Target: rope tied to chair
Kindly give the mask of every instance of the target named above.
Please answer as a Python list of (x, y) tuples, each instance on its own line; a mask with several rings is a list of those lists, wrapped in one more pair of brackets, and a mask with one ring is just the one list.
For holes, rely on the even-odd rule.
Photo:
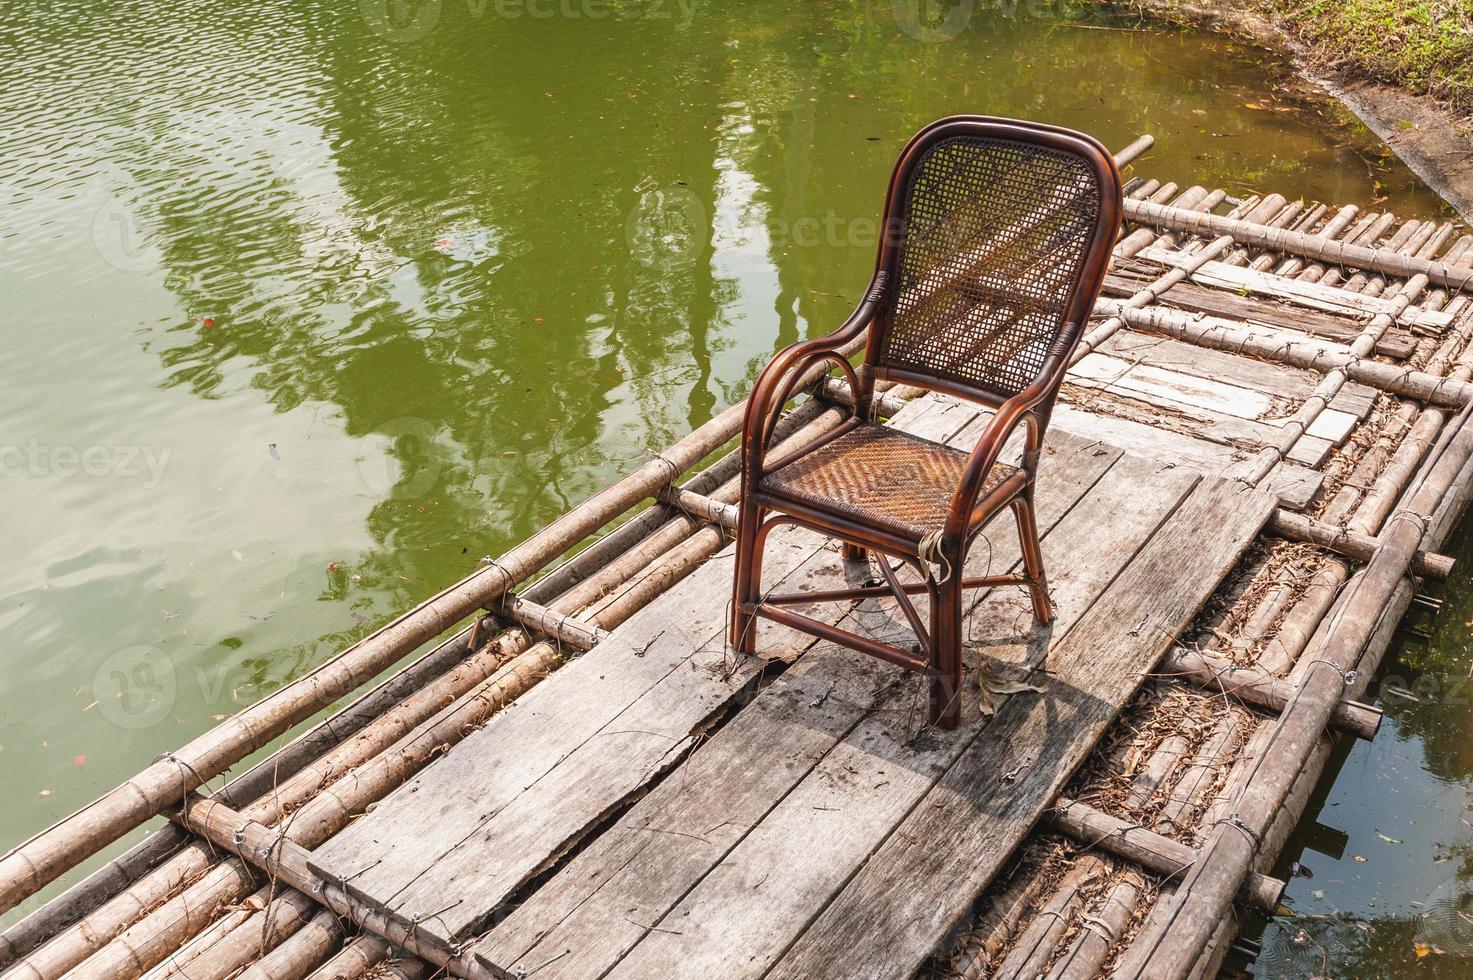
[[(943, 547), (944, 530), (936, 530), (925, 536), (918, 545), (918, 556), (921, 562), (924, 577), (927, 581), (937, 585), (946, 583), (952, 575), (952, 567)], [(941, 571), (938, 577), (933, 566), (939, 566)]]

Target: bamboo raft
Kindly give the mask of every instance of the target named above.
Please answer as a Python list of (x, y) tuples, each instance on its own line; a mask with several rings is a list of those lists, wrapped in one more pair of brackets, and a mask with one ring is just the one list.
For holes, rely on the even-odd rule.
[[(1004, 588), (976, 597), (968, 617), (977, 696), (956, 732), (927, 730), (918, 678), (765, 623), (764, 659), (733, 657), (722, 644), (737, 460), (730, 450), (745, 404), (733, 406), (516, 547), (0, 858), (0, 911), (29, 907), (0, 937), (3, 978), (464, 976), (1182, 977), (1213, 975), (1247, 915), (1277, 910), (1284, 885), (1269, 873), (1339, 737), (1373, 738), (1381, 716), (1360, 698), (1421, 578), (1447, 577), (1452, 562), (1439, 552), (1472, 487), (1473, 239), (1449, 224), (1393, 216), (1135, 179), (1107, 285), (1054, 415), (1039, 497), (1059, 622), (1032, 633), (1025, 594)], [(955, 400), (892, 387), (880, 399), (891, 424), (967, 448), (987, 413)], [(816, 592), (867, 574), (819, 540), (796, 530), (771, 545), (769, 575)], [(815, 374), (777, 433), (796, 446), (839, 423), (848, 389)], [(889, 600), (814, 609), (876, 635), (906, 628)], [(159, 829), (63, 890), (59, 879), (110, 844), (159, 816)], [(212, 792), (207, 785), (378, 677), (382, 680)], [(1005, 532), (982, 557), (999, 571), (1018, 558)], [(1117, 154), (1124, 165), (1150, 148), (1146, 136)]]

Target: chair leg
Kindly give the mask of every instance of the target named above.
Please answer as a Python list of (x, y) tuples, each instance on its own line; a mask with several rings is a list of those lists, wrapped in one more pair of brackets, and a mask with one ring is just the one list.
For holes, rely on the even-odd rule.
[(962, 649), (962, 577), (959, 567), (948, 581), (931, 590), (931, 674), (929, 698), (929, 718), (931, 723), (943, 729), (953, 729), (959, 724), (961, 715)]
[(736, 539), (735, 568), (731, 619), (728, 638), (730, 647), (739, 653), (752, 654), (756, 652), (756, 617), (750, 608), (760, 597), (762, 552), (757, 543), (762, 516), (761, 508), (743, 501), (740, 509)]
[(1018, 528), (1022, 554), (1030, 591), (1035, 621), (1042, 626), (1054, 621), (1054, 610), (1048, 591), (1045, 569), (1039, 540), (1033, 502), (1032, 487), (1011, 502)]
[(843, 543), (841, 549), (841, 555), (844, 560), (864, 561), (866, 558), (866, 549), (860, 546), (847, 543)]

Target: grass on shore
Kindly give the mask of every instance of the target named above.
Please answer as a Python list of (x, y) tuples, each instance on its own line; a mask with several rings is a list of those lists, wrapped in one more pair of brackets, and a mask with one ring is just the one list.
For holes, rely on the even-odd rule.
[(1259, 0), (1260, 9), (1328, 62), (1441, 99), (1462, 113), (1473, 113), (1473, 5), (1467, 0)]

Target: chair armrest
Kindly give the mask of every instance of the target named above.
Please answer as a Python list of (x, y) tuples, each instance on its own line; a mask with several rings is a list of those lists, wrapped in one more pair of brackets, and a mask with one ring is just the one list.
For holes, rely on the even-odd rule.
[(768, 441), (782, 407), (794, 389), (819, 377), (816, 363), (835, 361), (843, 365), (857, 400), (860, 394), (856, 376), (846, 357), (863, 347), (861, 340), (884, 298), (885, 275), (881, 272), (873, 279), (864, 299), (846, 321), (835, 332), (823, 337), (795, 343), (781, 350), (761, 372), (748, 400), (744, 418), (742, 442), (742, 473), (751, 480), (760, 476)]
[[(1072, 344), (1068, 348), (1051, 352), (1037, 382), (1002, 403), (979, 439), (970, 456), (957, 492), (953, 499), (943, 531), (943, 540), (957, 544), (965, 538), (978, 497), (1003, 448), (1020, 421), (1027, 420), (1030, 430), (1028, 451), (1040, 449), (1047, 412), (1041, 418), (1038, 409), (1051, 403), (1061, 385), (1067, 369), (1067, 356)], [(1025, 455), (1025, 467), (1033, 466)]]

